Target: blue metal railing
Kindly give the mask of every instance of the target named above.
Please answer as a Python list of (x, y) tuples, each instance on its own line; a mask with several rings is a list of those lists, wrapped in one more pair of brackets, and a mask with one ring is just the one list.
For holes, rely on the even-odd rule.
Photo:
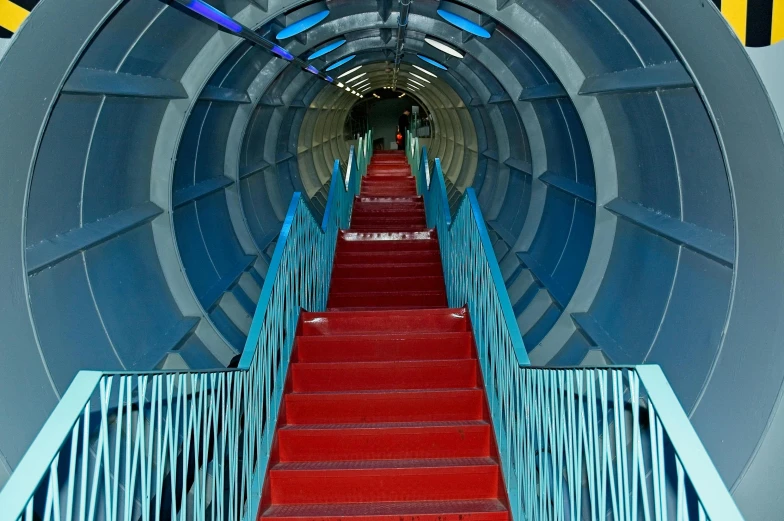
[(372, 150), (366, 146), (357, 152), (351, 147), (345, 179), (336, 160), (327, 205), (321, 226), (316, 221), (299, 191), (291, 199), (238, 368), (208, 371), (176, 371), (120, 372), (79, 371), (0, 494), (0, 519), (33, 521), (154, 520), (254, 520), (257, 513), (300, 310), (325, 310), (338, 230), (349, 226), (352, 205)]
[(357, 148), (357, 165), (363, 176), (366, 174), (368, 164), (372, 155), (372, 129), (369, 129), (367, 133), (359, 138)]
[(531, 367), (473, 188), (467, 189), (453, 218), (450, 212), (440, 159), (436, 159), (432, 173), (429, 169), (426, 149), (412, 139), (407, 149), (422, 194), (429, 225), (437, 229), (450, 307), (468, 307), (513, 518), (518, 521), (605, 519), (632, 521), (743, 520), (737, 508), (659, 366), (653, 365), (557, 368)]

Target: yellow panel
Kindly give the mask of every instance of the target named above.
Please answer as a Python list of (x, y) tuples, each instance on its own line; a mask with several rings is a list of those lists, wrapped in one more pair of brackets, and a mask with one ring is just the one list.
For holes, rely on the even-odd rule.
[(734, 29), (742, 43), (746, 43), (746, 33), (748, 0), (722, 0), (721, 5), (721, 11), (730, 24)]
[(784, 0), (774, 0), (773, 3), (772, 30), (772, 36), (771, 43), (773, 44), (784, 40)]
[(0, 26), (12, 32), (16, 31), (29, 13), (27, 10), (7, 0), (0, 0)]

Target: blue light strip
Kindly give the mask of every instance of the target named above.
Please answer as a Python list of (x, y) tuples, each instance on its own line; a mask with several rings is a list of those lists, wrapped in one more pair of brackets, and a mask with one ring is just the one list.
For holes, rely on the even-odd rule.
[(292, 61), (295, 57), (285, 49), (279, 46), (275, 45), (271, 50), (273, 53), (280, 57), (289, 61)]
[(294, 23), (280, 31), (276, 36), (276, 40), (283, 40), (297, 35), (315, 26), (329, 16), (330, 11), (326, 9), (306, 17)]
[(239, 33), (242, 31), (243, 27), (226, 14), (200, 0), (192, 0), (181, 4), (202, 16), (235, 33)]
[(438, 9), (437, 12), (444, 20), (460, 29), (482, 38), (490, 38), (490, 33), (485, 29), (479, 25), (467, 19), (443, 9)]
[(422, 60), (428, 63), (433, 66), (434, 66), (443, 70), (448, 70), (448, 68), (444, 65), (432, 59), (427, 57), (420, 54), (416, 55)]
[(346, 39), (341, 39), (325, 46), (311, 54), (307, 59), (312, 60), (320, 57), (338, 48), (346, 43)]
[(319, 73), (318, 69), (316, 68), (312, 65), (308, 65), (305, 70), (312, 73), (316, 75), (320, 74)]
[(326, 68), (326, 71), (330, 71), (343, 65), (347, 63), (356, 57), (356, 55), (350, 55), (334, 63)]

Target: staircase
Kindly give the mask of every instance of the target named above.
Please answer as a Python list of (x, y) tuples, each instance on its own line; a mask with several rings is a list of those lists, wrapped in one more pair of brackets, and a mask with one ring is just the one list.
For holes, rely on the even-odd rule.
[(426, 229), (424, 209), (403, 153), (375, 153), (354, 206), (350, 229), (340, 233), (326, 313), (302, 313), (260, 512), (260, 520), (343, 520), (352, 519), (439, 521), (489, 520), (503, 521), (509, 518), (504, 488), (467, 313), (464, 309), (448, 309), (437, 240), (433, 231)]

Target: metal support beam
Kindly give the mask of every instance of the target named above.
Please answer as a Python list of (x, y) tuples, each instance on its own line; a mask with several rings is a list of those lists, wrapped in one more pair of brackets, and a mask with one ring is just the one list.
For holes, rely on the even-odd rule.
[(396, 89), (399, 74), (400, 66), (404, 52), (405, 41), (407, 30), (410, 8), (410, 6), (413, 0), (399, 0), (400, 10), (397, 22), (398, 24), (395, 57), (393, 72), (392, 87)]

